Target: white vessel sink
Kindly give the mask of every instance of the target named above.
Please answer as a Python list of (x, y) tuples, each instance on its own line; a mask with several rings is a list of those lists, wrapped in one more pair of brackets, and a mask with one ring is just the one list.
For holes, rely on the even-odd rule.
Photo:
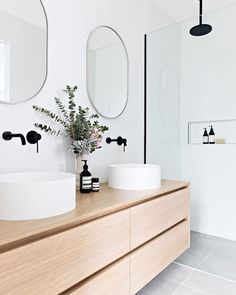
[(114, 164), (109, 166), (109, 186), (113, 188), (119, 189), (132, 190), (145, 190), (159, 188), (161, 187), (161, 165), (139, 164)]
[(21, 173), (0, 174), (0, 220), (27, 220), (51, 217), (65, 213), (75, 208), (76, 204), (76, 192), (75, 175), (70, 173), (58, 172), (25, 172)]

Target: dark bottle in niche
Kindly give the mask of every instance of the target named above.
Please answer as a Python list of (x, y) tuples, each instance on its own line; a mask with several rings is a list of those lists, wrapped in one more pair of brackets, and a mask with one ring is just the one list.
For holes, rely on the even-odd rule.
[(215, 144), (215, 135), (214, 131), (213, 126), (210, 126), (209, 139), (209, 144)]
[(87, 160), (81, 160), (85, 163), (83, 167), (83, 170), (80, 175), (80, 192), (83, 193), (87, 193), (91, 192), (92, 186), (92, 178), (91, 174), (88, 170)]
[(208, 144), (209, 142), (209, 137), (207, 131), (207, 130), (208, 129), (204, 128), (203, 140), (203, 144)]

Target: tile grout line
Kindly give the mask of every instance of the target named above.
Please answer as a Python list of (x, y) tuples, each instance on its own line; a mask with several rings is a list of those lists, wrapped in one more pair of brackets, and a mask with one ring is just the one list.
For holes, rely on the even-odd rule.
[(208, 257), (209, 259), (209, 257), (218, 246), (216, 244), (212, 249), (204, 258), (196, 267), (197, 270), (199, 266), (203, 264), (206, 260)]
[(217, 278), (220, 279), (236, 284), (236, 281), (223, 277), (207, 272), (199, 269), (194, 268), (190, 266), (182, 264), (178, 262), (173, 262), (173, 263), (189, 268), (193, 270), (192, 274), (195, 270), (196, 271), (212, 276)]
[[(195, 271), (199, 269), (197, 269), (192, 267), (188, 267), (192, 270), (190, 273), (184, 280), (174, 291), (172, 294), (174, 295), (177, 290), (182, 286), (184, 285), (184, 284), (187, 280), (193, 273)], [(196, 266), (199, 267), (209, 256), (215, 249), (217, 246), (218, 245), (214, 245), (212, 249), (210, 251), (199, 264), (199, 265)], [(174, 261), (173, 263), (177, 263), (176, 264), (185, 266), (185, 265)]]
[(184, 285), (189, 288), (199, 292), (204, 295), (215, 295), (211, 292), (212, 293), (208, 293), (199, 289), (194, 288), (187, 284)]
[[(193, 271), (191, 271), (180, 285), (176, 288), (172, 294), (173, 295), (175, 294), (178, 289), (182, 286), (183, 286), (183, 285), (185, 282), (192, 274), (195, 270), (192, 268), (190, 269)], [(175, 264), (182, 265), (178, 263), (177, 263)]]
[[(179, 263), (174, 261), (173, 263), (187, 267), (192, 270), (190, 273), (184, 280), (174, 291), (172, 294), (173, 295), (174, 295), (177, 290), (182, 286), (184, 285), (184, 284), (193, 273), (195, 271), (199, 269), (196, 268), (187, 266), (187, 265)], [(218, 245), (214, 245), (212, 249), (210, 251), (199, 264), (200, 265), (195, 266), (198, 267), (206, 260), (204, 259), (207, 259), (208, 258), (210, 254), (214, 251), (217, 246)], [(198, 291), (200, 291), (199, 289)]]

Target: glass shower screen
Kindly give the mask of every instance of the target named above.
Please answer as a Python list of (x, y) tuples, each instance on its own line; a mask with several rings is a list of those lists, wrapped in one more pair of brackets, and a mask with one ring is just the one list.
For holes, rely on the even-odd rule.
[(146, 115), (146, 157), (147, 163), (153, 163), (162, 165), (162, 177), (170, 179), (180, 179), (180, 91), (181, 87), (180, 82), (180, 25), (174, 25), (146, 35)]

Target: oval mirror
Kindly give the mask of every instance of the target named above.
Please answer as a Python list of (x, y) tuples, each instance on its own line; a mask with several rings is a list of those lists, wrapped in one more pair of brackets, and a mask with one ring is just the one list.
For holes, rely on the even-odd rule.
[(0, 102), (14, 104), (22, 102), (32, 98), (41, 90), (45, 82), (47, 74), (47, 20), (44, 8), (40, 0), (0, 0)]
[(115, 118), (121, 115), (126, 106), (128, 97), (128, 57), (126, 49), (120, 36), (112, 29), (106, 26), (102, 26), (95, 29), (89, 36), (87, 44), (87, 91), (91, 103), (95, 109), (102, 117), (109, 118)]

